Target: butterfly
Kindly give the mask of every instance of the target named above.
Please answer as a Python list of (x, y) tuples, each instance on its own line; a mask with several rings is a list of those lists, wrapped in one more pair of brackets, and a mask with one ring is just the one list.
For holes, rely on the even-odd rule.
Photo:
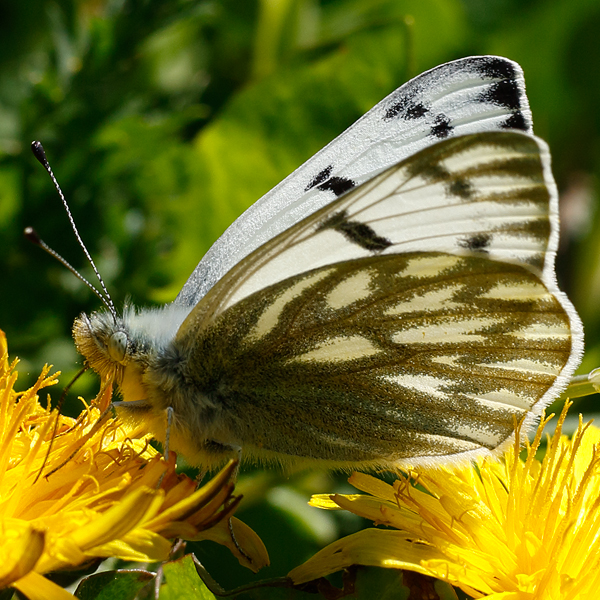
[(90, 367), (118, 387), (123, 400), (115, 404), (121, 417), (164, 441), (192, 463), (210, 467), (232, 456), (294, 468), (315, 464), (335, 468), (396, 468), (470, 460), (481, 455), (496, 455), (514, 439), (514, 422), (525, 419), (524, 431), (567, 384), (582, 354), (582, 326), (573, 306), (557, 286), (554, 267), (558, 238), (558, 203), (547, 144), (534, 137), (522, 71), (516, 63), (501, 57), (479, 56), (442, 64), (404, 84), (247, 210), (208, 251), (173, 302), (159, 309), (125, 308), (121, 316), (106, 309), (76, 318), (73, 330), (76, 346)]

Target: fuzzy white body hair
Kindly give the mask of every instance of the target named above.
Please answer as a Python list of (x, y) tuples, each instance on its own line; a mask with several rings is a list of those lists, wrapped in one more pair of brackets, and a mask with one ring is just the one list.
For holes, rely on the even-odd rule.
[(131, 332), (133, 337), (151, 338), (158, 348), (165, 348), (174, 338), (181, 325), (190, 312), (190, 308), (172, 304), (168, 304), (162, 307), (158, 307), (138, 309), (134, 307), (129, 307), (124, 311), (123, 320), (125, 327)]

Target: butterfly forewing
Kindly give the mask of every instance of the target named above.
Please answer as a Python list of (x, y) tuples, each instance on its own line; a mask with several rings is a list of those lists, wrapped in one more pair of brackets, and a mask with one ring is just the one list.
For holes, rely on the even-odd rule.
[(346, 192), (369, 180), (387, 168), (440, 140), (476, 132), (511, 129), (532, 133), (531, 117), (521, 67), (510, 60), (494, 56), (481, 56), (462, 59), (439, 66), (416, 77), (399, 88), (378, 104), (342, 134), (259, 200), (231, 225), (207, 253), (179, 294), (175, 303), (193, 307), (227, 271), (258, 247)]
[[(190, 360), (190, 373), (203, 373), (194, 382), (200, 389), (213, 390), (212, 400), (227, 407), (228, 430), (245, 442), (244, 451), (260, 458), (315, 457), (335, 465), (395, 466), (428, 461), (435, 457), (495, 449), (513, 434), (514, 419), (520, 420), (545, 396), (571, 356), (570, 321), (565, 309), (534, 273), (522, 266), (491, 261), (487, 258), (439, 253), (408, 253), (369, 257), (322, 267), (290, 278), (250, 296), (229, 309), (203, 332)], [(285, 437), (271, 435), (285, 429)]]

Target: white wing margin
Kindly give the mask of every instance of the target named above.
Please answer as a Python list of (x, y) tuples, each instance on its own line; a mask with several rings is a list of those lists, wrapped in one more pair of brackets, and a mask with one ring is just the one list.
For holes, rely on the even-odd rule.
[(261, 245), (345, 193), (405, 158), (442, 139), (475, 132), (514, 129), (532, 134), (532, 124), (522, 71), (518, 64), (505, 58), (492, 56), (481, 56), (462, 59), (439, 66), (420, 75), (403, 85), (379, 103), (348, 129), (259, 200), (231, 225), (210, 249), (191, 275), (174, 302), (176, 306), (192, 308), (233, 266)]

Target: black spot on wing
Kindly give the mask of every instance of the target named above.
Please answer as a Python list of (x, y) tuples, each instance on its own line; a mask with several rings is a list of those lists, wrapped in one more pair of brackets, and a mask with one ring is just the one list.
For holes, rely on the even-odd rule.
[(429, 108), (421, 102), (414, 99), (414, 94), (410, 94), (403, 90), (404, 94), (397, 98), (387, 109), (383, 117), (384, 121), (388, 121), (398, 117), (407, 120), (415, 120), (423, 117), (429, 112)]
[(369, 251), (376, 252), (384, 250), (392, 244), (390, 240), (379, 235), (367, 224), (356, 221), (349, 220), (346, 211), (342, 211), (333, 215), (319, 225), (318, 230), (332, 229), (343, 234), (347, 240)]
[(468, 200), (472, 198), (475, 191), (473, 185), (466, 179), (456, 174), (454, 174), (438, 162), (430, 159), (432, 158), (427, 156), (425, 160), (415, 160), (412, 166), (411, 172), (411, 176), (419, 176), (423, 178), (428, 182), (433, 184), (438, 183), (443, 183), (447, 195), (456, 196), (464, 200)]
[(491, 243), (492, 239), (492, 235), (488, 233), (478, 233), (461, 240), (457, 243), (463, 248), (476, 252), (486, 252)]
[(468, 181), (463, 179), (457, 178), (449, 183), (447, 187), (447, 191), (452, 195), (457, 196), (461, 198), (466, 200), (472, 197), (473, 193), (473, 189), (472, 184)]
[(490, 79), (515, 79), (515, 71), (513, 66), (510, 62), (498, 57), (477, 57), (473, 59), (472, 64), (475, 68), (475, 70), (483, 76)]
[(506, 129), (514, 129), (527, 131), (529, 128), (524, 116), (521, 111), (516, 111), (501, 124), (500, 127)]
[(314, 187), (321, 184), (329, 178), (333, 170), (333, 165), (329, 165), (312, 178), (311, 180), (305, 188), (304, 191), (308, 191)]
[(521, 104), (521, 96), (516, 81), (505, 79), (490, 84), (486, 90), (479, 95), (479, 101), (486, 102), (512, 110), (516, 110), (520, 108)]
[(420, 103), (415, 103), (407, 108), (406, 113), (406, 118), (411, 120), (420, 118), (426, 115), (430, 111), (424, 104)]
[(358, 185), (353, 180), (341, 177), (331, 177), (324, 182), (318, 185), (318, 189), (325, 191), (333, 191), (336, 196), (338, 197), (352, 189)]
[(423, 178), (432, 183), (447, 181), (450, 177), (449, 171), (437, 162), (427, 161), (429, 162), (420, 162), (416, 164), (413, 175), (421, 175)]
[(442, 114), (436, 116), (434, 124), (431, 128), (431, 135), (438, 139), (445, 139), (450, 135), (453, 130), (450, 120), (446, 115)]

